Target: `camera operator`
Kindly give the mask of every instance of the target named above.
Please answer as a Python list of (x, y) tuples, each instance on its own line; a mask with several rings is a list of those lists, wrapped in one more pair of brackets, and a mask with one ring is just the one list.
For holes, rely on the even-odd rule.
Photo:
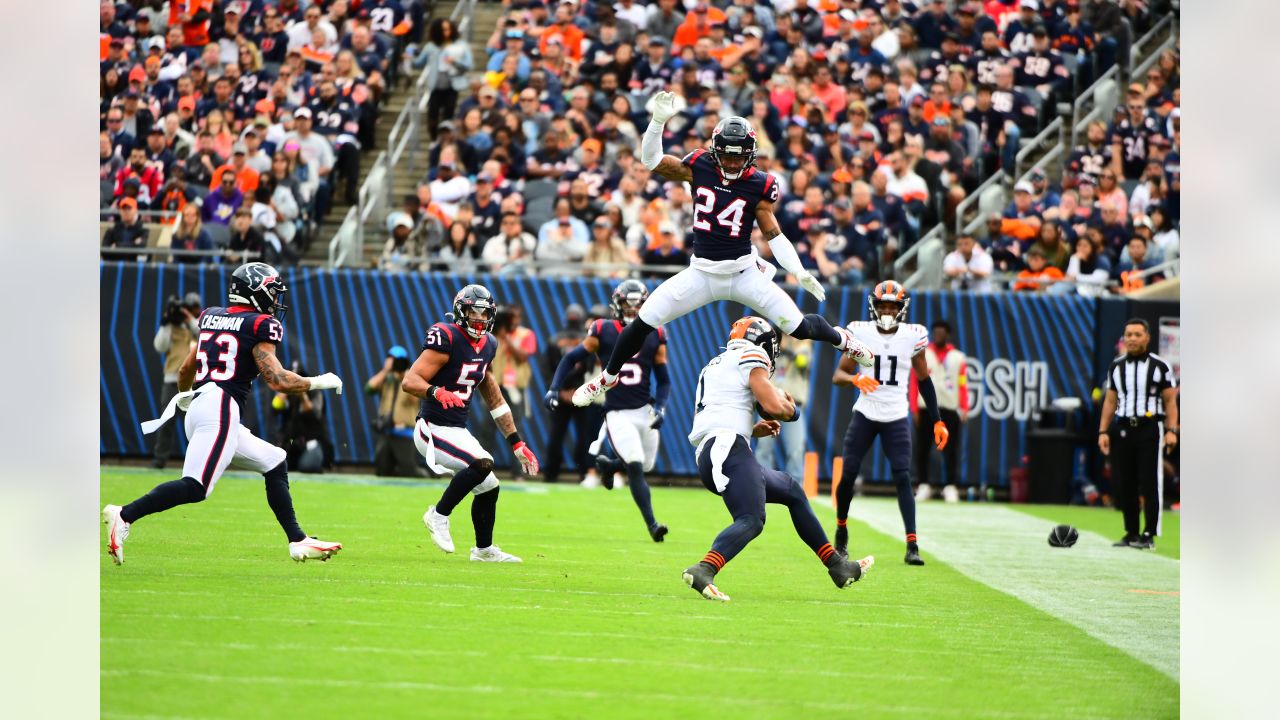
[(420, 455), (415, 447), (413, 435), (416, 420), (419, 410), (419, 399), (400, 390), (406, 369), (410, 368), (411, 360), (407, 348), (397, 345), (390, 348), (383, 366), (380, 371), (368, 380), (365, 387), (366, 393), (380, 395), (378, 412), (372, 426), (377, 436), (375, 454), (375, 474), (381, 476), (425, 477), (426, 473), (419, 463)]
[[(334, 449), (324, 422), (324, 396), (321, 390), (313, 390), (299, 394), (276, 394), (272, 401), (272, 409), (280, 415), (280, 445), (287, 451), (288, 470), (308, 473), (321, 473), (334, 467)], [(306, 369), (295, 359), (290, 365), (290, 370), (295, 373), (307, 373)]]
[[(181, 299), (176, 295), (169, 296), (166, 301), (161, 325), (154, 336), (153, 345), (156, 351), (164, 356), (163, 375), (160, 402), (160, 407), (165, 407), (178, 392), (178, 379), (179, 369), (187, 357), (196, 341), (198, 334), (196, 319), (201, 310), (201, 299), (197, 293), (191, 292)], [(168, 460), (178, 449), (176, 422), (169, 422), (156, 432), (152, 467), (162, 469)]]

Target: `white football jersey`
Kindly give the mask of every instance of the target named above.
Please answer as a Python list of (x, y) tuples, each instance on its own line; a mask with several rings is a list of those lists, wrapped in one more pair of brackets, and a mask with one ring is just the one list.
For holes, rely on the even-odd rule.
[(879, 387), (872, 393), (860, 393), (853, 409), (871, 420), (885, 422), (901, 419), (909, 414), (908, 393), (913, 358), (926, 349), (929, 340), (928, 331), (923, 325), (907, 323), (899, 324), (893, 333), (883, 334), (869, 321), (856, 321), (847, 325), (855, 337), (875, 353), (875, 363), (869, 367), (857, 367), (860, 374), (873, 376), (879, 383)]
[(690, 442), (696, 446), (708, 435), (717, 431), (728, 431), (750, 438), (756, 420), (755, 399), (749, 384), (750, 372), (756, 368), (762, 368), (768, 373), (771, 369), (771, 362), (766, 352), (757, 345), (741, 340), (731, 340), (726, 351), (709, 361), (700, 374), (695, 395), (696, 403), (692, 430), (689, 436)]

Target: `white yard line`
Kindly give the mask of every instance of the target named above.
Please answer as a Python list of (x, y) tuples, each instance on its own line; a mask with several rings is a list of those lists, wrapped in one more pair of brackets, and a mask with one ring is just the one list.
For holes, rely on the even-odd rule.
[[(932, 502), (916, 506), (921, 549), (927, 560), (935, 558), (978, 581), (1021, 600), (1142, 661), (1174, 679), (1179, 680), (1180, 625), (1179, 596), (1180, 562), (1152, 553), (1110, 546), (1112, 540), (1082, 530), (1077, 545), (1066, 549), (1049, 547), (1047, 537), (1055, 523), (997, 505), (964, 503), (951, 506)], [(895, 500), (856, 498), (851, 507), (851, 516), (892, 537), (902, 537), (903, 526)], [(849, 545), (857, 551), (856, 530)], [(927, 581), (928, 566), (921, 570), (922, 581)]]

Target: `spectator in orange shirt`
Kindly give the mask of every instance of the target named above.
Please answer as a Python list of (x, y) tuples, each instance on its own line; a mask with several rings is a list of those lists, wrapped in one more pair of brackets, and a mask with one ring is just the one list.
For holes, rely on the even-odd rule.
[(210, 42), (209, 31), (213, 7), (213, 0), (171, 0), (168, 25), (172, 27), (181, 23), (184, 45), (188, 50), (188, 60), (194, 60), (198, 55), (191, 54), (191, 50), (198, 51)]
[(1037, 247), (1033, 247), (1024, 254), (1027, 268), (1019, 273), (1018, 280), (1012, 288), (1016, 291), (1045, 291), (1052, 283), (1042, 281), (1062, 280), (1064, 276), (1061, 270), (1053, 266), (1049, 266), (1043, 252)]
[(583, 42), (586, 34), (572, 22), (577, 8), (573, 2), (567, 1), (561, 3), (556, 10), (553, 24), (547, 27), (542, 33), (539, 40), (539, 50), (545, 56), (552, 38), (559, 38), (569, 58), (576, 62), (581, 62), (583, 55)]
[(817, 68), (812, 89), (814, 96), (821, 101), (825, 108), (825, 121), (829, 124), (836, 124), (838, 116), (843, 118), (847, 104), (847, 94), (844, 87), (832, 81), (832, 70), (827, 64), (821, 64)]
[(246, 163), (248, 150), (245, 142), (241, 141), (234, 144), (231, 162), (220, 167), (213, 173), (210, 189), (214, 190), (221, 185), (222, 177), (225, 173), (232, 173), (236, 178), (236, 187), (247, 196), (252, 194), (257, 188), (259, 183), (259, 172)]
[(673, 54), (678, 54), (681, 49), (687, 46), (693, 46), (699, 39), (710, 36), (712, 22), (726, 22), (727, 18), (724, 12), (703, 0), (696, 5), (683, 22), (676, 29), (672, 44)]
[(935, 82), (930, 85), (928, 97), (923, 108), (923, 116), (926, 122), (931, 124), (936, 116), (940, 115), (950, 118), (952, 110), (952, 105), (949, 98), (946, 85), (941, 82)]

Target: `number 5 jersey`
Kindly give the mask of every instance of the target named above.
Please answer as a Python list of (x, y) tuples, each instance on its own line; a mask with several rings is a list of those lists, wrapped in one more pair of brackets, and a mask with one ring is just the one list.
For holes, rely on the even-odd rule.
[(929, 340), (928, 331), (923, 325), (906, 323), (899, 324), (894, 333), (881, 333), (871, 321), (854, 321), (847, 326), (854, 336), (875, 353), (875, 363), (869, 367), (857, 367), (860, 374), (873, 376), (879, 383), (879, 387), (870, 393), (860, 393), (853, 409), (870, 420), (884, 422), (901, 419), (909, 414), (908, 393), (913, 358), (926, 349)]

